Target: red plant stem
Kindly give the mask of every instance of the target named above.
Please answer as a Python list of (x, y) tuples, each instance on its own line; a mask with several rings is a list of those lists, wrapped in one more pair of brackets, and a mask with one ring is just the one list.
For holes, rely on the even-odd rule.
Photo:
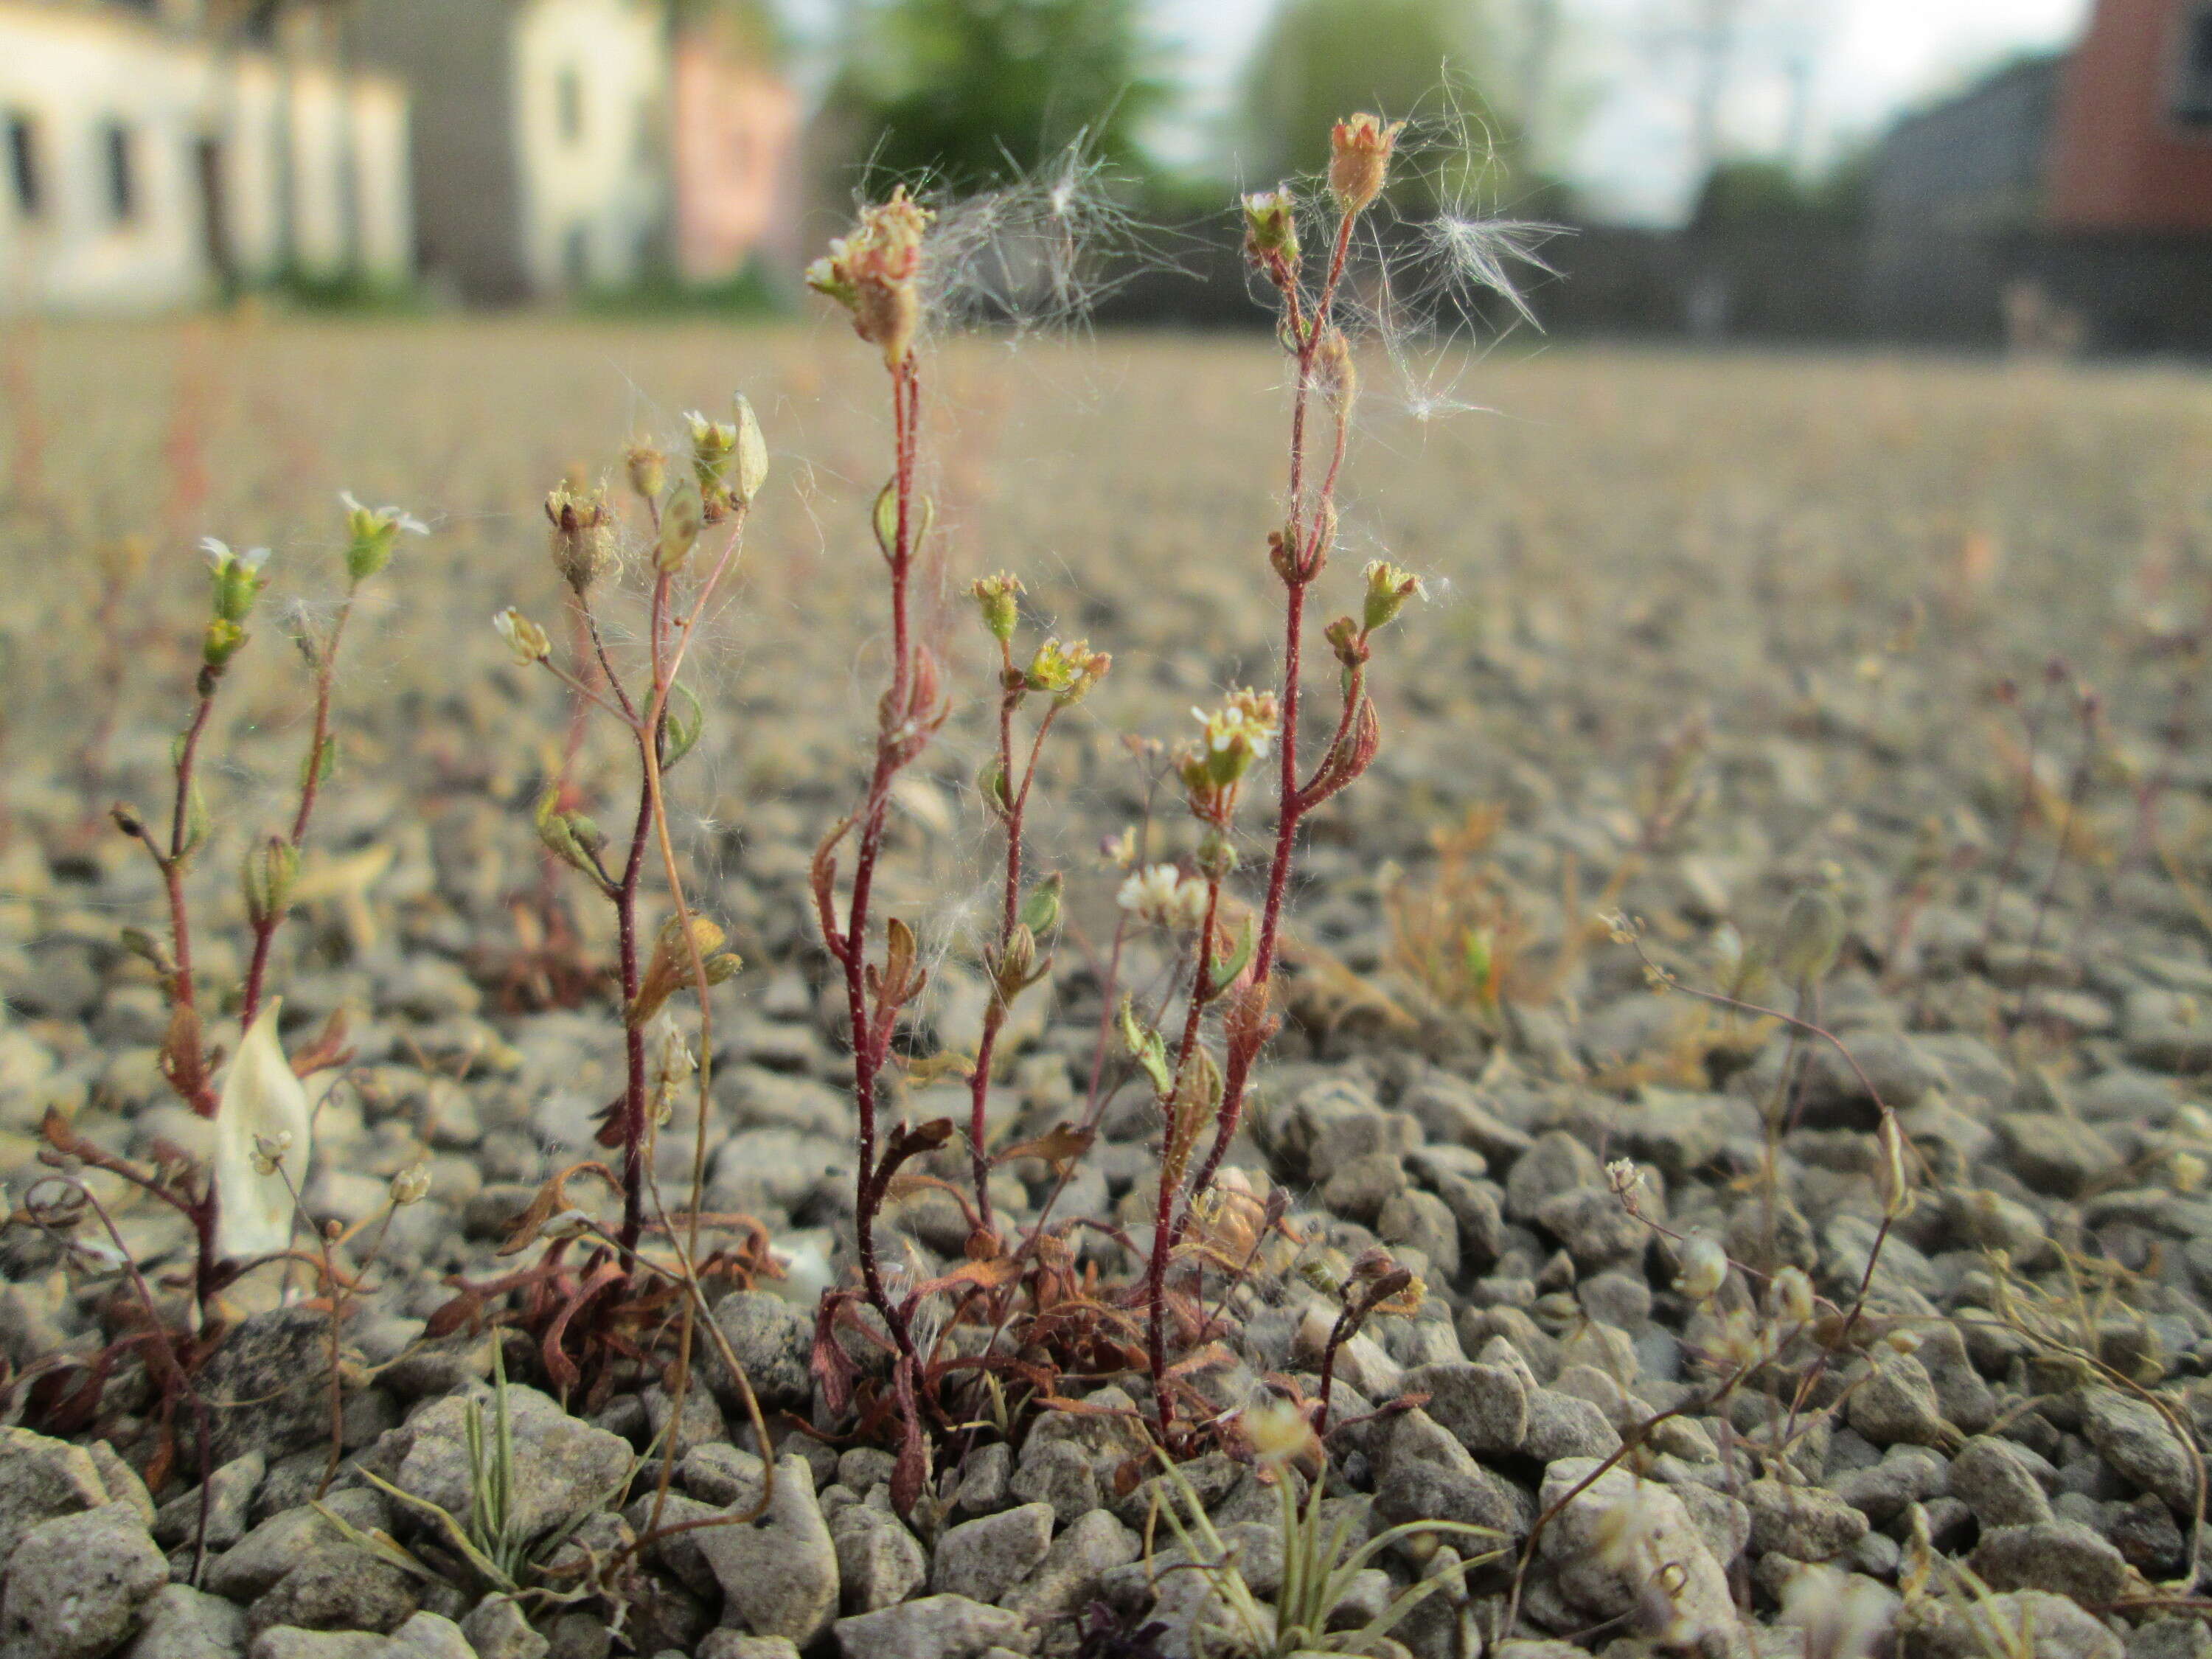
[[(313, 732), (289, 844), (295, 854), (301, 848), (317, 801), (330, 735), (330, 720), (337, 656), (357, 592), (357, 585), (350, 586), (334, 621), (329, 638), (323, 643), (316, 676)], [(250, 1028), (259, 1008), (272, 940), (286, 915), (285, 907), (275, 907), (253, 924), (254, 943), (242, 1000), (241, 1025)]]
[[(1340, 222), (1326, 280), (1308, 325), (1300, 333), (1289, 461), (1290, 533), (1285, 552), (1285, 609), (1280, 710), (1278, 823), (1249, 981), (1256, 994), (1272, 984), (1281, 921), (1299, 824), (1305, 811), (1297, 776), (1302, 646), (1306, 590), (1316, 574), (1322, 533), (1347, 441), (1343, 412), (1338, 414), (1333, 453), (1309, 530), (1304, 514), (1306, 416), (1316, 356), (1327, 331), (1334, 301), (1347, 258), (1355, 215), (1346, 211)], [(1215, 1137), (1191, 1188), (1195, 1194), (1209, 1188), (1240, 1124), (1243, 1098), (1260, 1044), (1256, 1035), (1231, 1041), (1225, 1057), (1223, 1098)], [(1295, 328), (1296, 301), (1291, 300)]]
[(893, 781), (915, 750), (912, 729), (923, 713), (910, 708), (913, 678), (908, 611), (908, 579), (912, 562), (916, 423), (919, 409), (919, 373), (909, 356), (891, 369), (895, 438), (896, 529), (890, 556), (892, 625), (892, 678), (881, 711), (874, 766), (866, 800), (847, 927), (835, 951), (844, 970), (854, 1066), (854, 1096), (857, 1115), (856, 1249), (867, 1299), (886, 1322), (906, 1358), (915, 1358), (911, 1336), (884, 1287), (874, 1239), (875, 1212), (882, 1196), (873, 1178), (878, 1139), (876, 1077), (884, 1061), (896, 1011), (886, 1009), (882, 1021), (870, 1019), (866, 954), (870, 901)]

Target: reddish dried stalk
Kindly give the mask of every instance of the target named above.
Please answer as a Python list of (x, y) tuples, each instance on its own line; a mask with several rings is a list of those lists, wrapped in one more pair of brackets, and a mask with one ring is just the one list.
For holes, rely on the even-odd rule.
[[(1300, 822), (1314, 802), (1311, 787), (1301, 788), (1297, 776), (1302, 647), (1306, 592), (1317, 574), (1329, 512), (1347, 441), (1345, 410), (1337, 411), (1332, 455), (1309, 523), (1305, 515), (1306, 419), (1316, 363), (1347, 258), (1356, 211), (1346, 210), (1340, 220), (1327, 276), (1310, 320), (1304, 319), (1294, 275), (1276, 261), (1271, 270), (1284, 296), (1288, 324), (1298, 347), (1289, 459), (1289, 525), (1283, 572), (1285, 605), (1281, 690), (1277, 830), (1251, 970), (1251, 995), (1261, 999), (1273, 981), (1282, 915)], [(1226, 1052), (1222, 1102), (1215, 1138), (1190, 1188), (1194, 1193), (1207, 1190), (1239, 1126), (1249, 1073), (1266, 1032), (1263, 1020), (1233, 1029)], [(1361, 686), (1355, 677), (1339, 729), (1340, 741), (1357, 710)]]
[(895, 434), (895, 531), (889, 555), (892, 630), (891, 683), (880, 707), (875, 761), (864, 805), (847, 923), (837, 927), (826, 890), (819, 895), (825, 943), (843, 971), (851, 1031), (857, 1119), (856, 1247), (865, 1292), (908, 1358), (915, 1358), (906, 1323), (885, 1291), (875, 1246), (874, 1224), (882, 1194), (874, 1176), (878, 1138), (877, 1078), (886, 1060), (897, 1009), (887, 1000), (898, 988), (884, 983), (872, 1018), (866, 955), (870, 903), (893, 783), (899, 771), (920, 752), (927, 711), (917, 706), (917, 672), (909, 621), (909, 590), (915, 523), (915, 483), (920, 385), (918, 370), (910, 354), (890, 368)]
[[(350, 584), (326, 640), (319, 647), (313, 728), (297, 806), (288, 839), (293, 854), (300, 853), (317, 801), (330, 741), (330, 720), (337, 656), (359, 586)], [(250, 1028), (261, 1003), (268, 960), (274, 936), (288, 915), (289, 906), (274, 904), (252, 924), (254, 941), (241, 1006), (241, 1025)]]

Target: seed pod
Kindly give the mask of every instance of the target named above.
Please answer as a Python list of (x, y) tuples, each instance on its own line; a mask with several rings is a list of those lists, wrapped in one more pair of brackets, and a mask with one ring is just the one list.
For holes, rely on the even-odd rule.
[(613, 562), (613, 529), (603, 492), (575, 493), (562, 486), (549, 493), (544, 506), (550, 526), (549, 550), (557, 573), (581, 599)]

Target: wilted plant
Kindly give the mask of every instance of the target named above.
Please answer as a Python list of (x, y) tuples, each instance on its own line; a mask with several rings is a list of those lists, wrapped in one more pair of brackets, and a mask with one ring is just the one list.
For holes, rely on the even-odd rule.
[[(688, 908), (667, 818), (665, 777), (698, 743), (704, 710), (680, 674), (701, 622), (739, 553), (748, 512), (769, 471), (765, 441), (749, 403), (740, 396), (729, 422), (690, 415), (690, 463), (672, 484), (659, 452), (633, 447), (625, 468), (650, 523), (646, 653), (627, 678), (608, 649), (594, 594), (619, 566), (615, 519), (602, 491), (556, 488), (545, 500), (550, 562), (580, 620), (592, 656), (572, 669), (556, 663), (547, 632), (513, 607), (498, 613), (494, 624), (520, 665), (541, 665), (578, 698), (617, 720), (636, 754), (636, 798), (627, 836), (610, 860), (608, 838), (591, 816), (564, 804), (558, 780), (542, 794), (534, 817), (543, 846), (585, 878), (614, 912), (624, 1042), (624, 1089), (605, 1109), (598, 1143), (620, 1156), (614, 1175), (587, 1161), (550, 1181), (505, 1249), (582, 1231), (560, 1194), (566, 1179), (589, 1172), (608, 1180), (621, 1194), (623, 1217), (612, 1237), (599, 1241), (572, 1282), (562, 1281), (541, 1337), (549, 1370), (566, 1386), (582, 1375), (562, 1346), (566, 1330), (576, 1324), (588, 1350), (624, 1345), (580, 1316), (595, 1305), (609, 1315), (625, 1297), (647, 1314), (669, 1293), (638, 1298), (654, 1132), (672, 1109), (673, 1094), (697, 1075), (698, 1119), (684, 1282), (693, 1291), (712, 1038), (708, 990), (739, 968), (718, 925)], [(641, 934), (641, 904), (648, 851), (657, 847), (673, 910), (648, 946)], [(701, 1002), (701, 1039), (696, 1055), (664, 1010), (688, 986)], [(688, 1361), (695, 1307), (683, 1297), (683, 1358)], [(718, 527), (721, 544), (704, 561), (694, 558), (702, 535)], [(559, 1243), (539, 1273), (558, 1272)], [(495, 1287), (474, 1286), (475, 1305)]]
[[(41, 1227), (86, 1265), (121, 1273), (132, 1291), (139, 1327), (78, 1367), (84, 1377), (73, 1390), (60, 1387), (72, 1367), (46, 1377), (33, 1402), (46, 1425), (64, 1431), (98, 1413), (103, 1383), (124, 1356), (135, 1351), (157, 1391), (159, 1442), (148, 1463), (157, 1486), (174, 1462), (174, 1418), (189, 1409), (206, 1451), (206, 1408), (190, 1380), (222, 1334), (222, 1291), (244, 1273), (270, 1261), (298, 1259), (325, 1273), (329, 1262), (291, 1250), (298, 1191), (292, 1176), (308, 1168), (312, 1122), (303, 1078), (345, 1059), (343, 1019), (334, 1017), (318, 1040), (288, 1059), (277, 1035), (278, 999), (263, 997), (271, 939), (289, 911), (301, 848), (319, 794), (336, 761), (330, 719), (339, 632), (362, 585), (386, 568), (401, 533), (425, 528), (398, 508), (364, 509), (347, 496), (346, 597), (329, 635), (302, 629), (300, 642), (314, 673), (313, 733), (289, 830), (249, 846), (240, 878), (254, 947), (249, 976), (239, 993), (243, 1034), (228, 1064), (205, 1037), (212, 993), (195, 972), (186, 882), (213, 829), (198, 774), (218, 692), (240, 649), (265, 585), (266, 549), (240, 554), (211, 538), (203, 543), (210, 575), (210, 613), (200, 641), (192, 709), (173, 748), (167, 823), (158, 827), (127, 803), (112, 809), (116, 825), (143, 848), (160, 880), (168, 921), (166, 942), (143, 929), (125, 930), (125, 945), (153, 968), (169, 1011), (158, 1067), (173, 1091), (197, 1115), (213, 1120), (213, 1156), (204, 1163), (167, 1141), (156, 1141), (146, 1166), (118, 1156), (76, 1132), (59, 1109), (46, 1111), (40, 1158), (57, 1173), (35, 1185), (14, 1218)], [(78, 1174), (86, 1168), (106, 1172), (170, 1208), (190, 1227), (193, 1243), (187, 1329), (174, 1329), (108, 1214)], [(110, 1244), (87, 1247), (73, 1238), (88, 1215), (97, 1218)]]
[[(1237, 1131), (1255, 1060), (1280, 1020), (1270, 1007), (1282, 925), (1301, 821), (1367, 769), (1380, 745), (1380, 721), (1365, 685), (1373, 639), (1422, 588), (1419, 578), (1380, 560), (1368, 564), (1360, 614), (1339, 617), (1324, 632), (1341, 671), (1341, 711), (1320, 761), (1305, 775), (1298, 745), (1308, 593), (1326, 568), (1337, 532), (1336, 494), (1357, 398), (1358, 373), (1352, 341), (1337, 312), (1358, 219), (1382, 194), (1400, 126), (1363, 113), (1335, 126), (1327, 185), (1334, 222), (1319, 283), (1309, 281), (1299, 246), (1301, 201), (1290, 185), (1243, 199), (1246, 256), (1276, 295), (1279, 336), (1293, 362), (1285, 523), (1267, 537), (1269, 566), (1284, 589), (1284, 629), (1279, 690), (1235, 692), (1219, 711), (1200, 714), (1204, 738), (1176, 758), (1188, 808), (1201, 830), (1196, 863), (1208, 886), (1189, 997), (1171, 1063), (1165, 1039), (1125, 1015), (1125, 1036), (1154, 1084), (1166, 1125), (1147, 1283), (1148, 1348), (1160, 1431), (1170, 1434), (1174, 1420), (1167, 1372), (1168, 1267), (1188, 1216), (1187, 1196), (1208, 1189)], [(1270, 752), (1277, 756), (1276, 823), (1259, 915), (1234, 945), (1218, 935), (1224, 885), (1237, 864), (1232, 822), (1247, 772)], [(1328, 411), (1332, 436), (1326, 462), (1315, 463), (1308, 427), (1316, 399)], [(1223, 1055), (1218, 1062), (1200, 1038), (1203, 1019), (1220, 1002)], [(1212, 1139), (1193, 1171), (1192, 1160), (1209, 1127)]]

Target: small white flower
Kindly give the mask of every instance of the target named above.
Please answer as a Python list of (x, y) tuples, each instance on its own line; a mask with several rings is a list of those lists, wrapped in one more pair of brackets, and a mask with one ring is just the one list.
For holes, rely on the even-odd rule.
[(1117, 905), (1142, 921), (1172, 929), (1188, 931), (1203, 922), (1206, 889), (1202, 880), (1185, 876), (1172, 865), (1161, 862), (1133, 872), (1127, 878), (1117, 892)]
[(394, 1206), (405, 1206), (419, 1201), (428, 1194), (433, 1180), (428, 1163), (418, 1163), (396, 1173), (392, 1178), (389, 1188), (391, 1200)]
[(366, 507), (350, 491), (340, 491), (338, 498), (349, 515), (359, 515), (362, 519), (374, 521), (378, 526), (428, 537), (430, 532), (428, 525), (399, 506), (388, 504), (374, 508)]

